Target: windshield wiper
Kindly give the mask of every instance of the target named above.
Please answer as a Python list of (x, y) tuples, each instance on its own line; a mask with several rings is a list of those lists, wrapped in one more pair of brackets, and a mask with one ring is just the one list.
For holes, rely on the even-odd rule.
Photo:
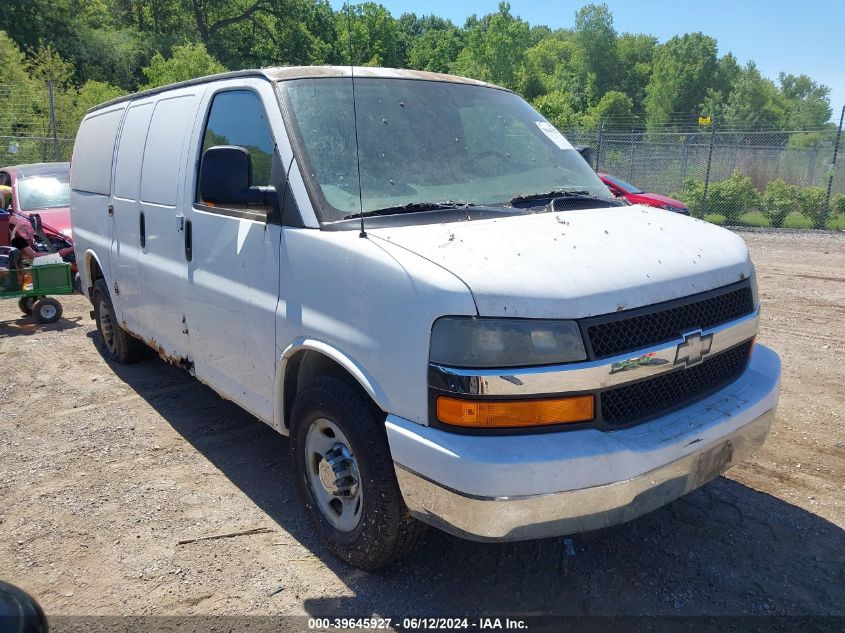
[(390, 215), (452, 209), (464, 209), (476, 206), (472, 203), (457, 201), (443, 201), (439, 202), (413, 202), (402, 205), (391, 206), (364, 212), (347, 215), (342, 219), (346, 220), (364, 217)]
[(592, 194), (585, 190), (553, 190), (548, 192), (529, 194), (523, 194), (515, 196), (510, 200), (510, 205), (517, 205), (529, 202), (546, 201), (550, 202), (559, 198), (593, 200), (604, 202), (609, 206), (621, 206), (621, 203), (617, 200), (608, 199)]

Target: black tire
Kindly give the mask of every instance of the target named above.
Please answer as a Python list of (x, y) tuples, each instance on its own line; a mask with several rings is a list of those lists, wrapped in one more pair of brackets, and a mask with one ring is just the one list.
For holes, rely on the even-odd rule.
[(48, 324), (57, 322), (61, 318), (63, 310), (61, 303), (56, 299), (48, 297), (44, 297), (36, 301), (32, 307), (32, 313), (35, 317), (37, 322), (43, 324)]
[(107, 358), (121, 364), (129, 364), (138, 362), (150, 357), (150, 350), (143, 342), (133, 337), (119, 325), (107, 287), (103, 279), (98, 279), (95, 283), (92, 298), (97, 329), (103, 352)]
[(32, 316), (33, 312), (33, 306), (39, 298), (37, 297), (22, 297), (19, 299), (18, 306), (22, 313), (28, 316)]
[[(353, 379), (345, 377), (326, 376), (318, 379), (304, 390), (295, 400), (291, 414), (290, 439), (291, 458), (296, 486), (310, 519), (322, 541), (338, 558), (359, 569), (371, 571), (390, 563), (406, 554), (419, 542), (426, 528), (425, 524), (413, 518), (409, 513), (400, 492), (384, 428), (384, 416)], [(307, 430), (320, 420), (329, 420), (339, 428), (349, 443), (356, 465), (361, 495), (361, 510), (357, 525), (349, 531), (342, 531), (333, 525), (321, 509), (308, 473), (310, 456), (306, 444)]]

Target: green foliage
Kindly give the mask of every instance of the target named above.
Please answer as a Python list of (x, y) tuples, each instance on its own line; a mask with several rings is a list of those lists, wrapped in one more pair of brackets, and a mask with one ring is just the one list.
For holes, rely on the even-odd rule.
[(734, 171), (728, 179), (709, 183), (707, 193), (706, 203), (704, 203), (704, 183), (697, 179), (685, 179), (683, 191), (674, 194), (678, 199), (686, 203), (690, 209), (691, 214), (699, 218), (703, 218), (705, 214), (716, 214), (724, 216), (727, 224), (733, 224), (737, 222), (740, 216), (756, 208), (760, 200), (760, 195), (749, 177), (742, 174), (738, 171)]
[(460, 27), (439, 16), (408, 13), (395, 17), (377, 1), (345, 5), (336, 11), (329, 0), (9, 0), (0, 4), (0, 99), (15, 90), (15, 114), (0, 109), (0, 133), (38, 136), (49, 132), (46, 80), (53, 82), (60, 134), (71, 137), (81, 114), (97, 99), (225, 70), (279, 65), (348, 64), (394, 66), (455, 73), (489, 81), (517, 91), (559, 127), (596, 128), (603, 119), (609, 125), (649, 129), (688, 128), (699, 114), (713, 114), (718, 130), (760, 127), (805, 130), (788, 138), (788, 148), (828, 147), (831, 91), (806, 75), (780, 74), (777, 84), (762, 76), (752, 62), (742, 68), (731, 53), (718, 57), (716, 40), (699, 32), (674, 37), (662, 44), (649, 34), (617, 33), (608, 5), (588, 3), (573, 13), (569, 28), (554, 29), (524, 22), (505, 1), (488, 15), (472, 16)]
[(806, 187), (801, 190), (799, 203), (801, 213), (812, 222), (814, 228), (821, 229), (825, 228), (823, 223), (824, 215), (824, 206), (826, 194), (826, 187), (814, 187)]
[(736, 129), (755, 129), (759, 127), (770, 128), (776, 127), (785, 119), (786, 109), (784, 99), (778, 92), (773, 82), (762, 77), (753, 62), (749, 62), (742, 70), (734, 83), (733, 88), (727, 100), (722, 117), (724, 123)]
[(398, 23), (383, 6), (372, 2), (355, 5), (343, 9), (337, 24), (338, 41), (344, 62), (357, 65), (399, 67), (404, 66), (405, 36), (402, 32)]
[(699, 32), (672, 38), (658, 48), (650, 81), (646, 88), (645, 109), (649, 129), (655, 129), (672, 123), (673, 117), (680, 114), (690, 117), (699, 113), (699, 108), (716, 76), (717, 68), (717, 45), (714, 39)]
[(657, 38), (649, 35), (627, 33), (620, 36), (617, 41), (617, 52), (619, 61), (617, 90), (627, 95), (632, 99), (634, 110), (638, 112), (643, 112), (646, 89), (652, 73), (655, 54), (657, 49)]
[(581, 124), (590, 129), (594, 129), (598, 128), (602, 120), (609, 121), (621, 125), (630, 124), (633, 116), (633, 101), (627, 94), (616, 91), (608, 91), (596, 105), (589, 108), (586, 114), (581, 118)]
[(618, 68), (617, 34), (613, 25), (612, 15), (606, 4), (588, 4), (577, 11), (575, 17), (574, 41), (576, 46), (574, 62), (584, 101), (579, 105), (584, 106), (591, 105), (615, 85)]
[(782, 227), (785, 219), (789, 214), (801, 208), (801, 192), (797, 186), (787, 183), (781, 179), (777, 179), (768, 183), (762, 198), (762, 204), (760, 210), (773, 227)]
[(845, 193), (841, 193), (834, 196), (831, 201), (831, 205), (830, 212), (831, 216), (839, 216), (845, 218)]
[(186, 44), (186, 45), (174, 47), (172, 56), (166, 60), (159, 52), (154, 55), (149, 65), (141, 70), (147, 79), (147, 83), (143, 88), (152, 88), (207, 75), (225, 72), (226, 68), (218, 61), (210, 55), (203, 44)]
[(467, 42), (451, 69), (454, 73), (494, 83), (512, 89), (516, 89), (519, 76), (519, 67), (530, 40), (528, 23), (513, 16), (510, 11), (510, 6), (506, 1), (499, 4), (499, 10), (485, 21), (470, 28), (467, 34)]
[(575, 112), (572, 104), (570, 95), (561, 90), (557, 90), (541, 96), (534, 100), (533, 105), (542, 115), (558, 128), (564, 128), (569, 126), (575, 121)]
[(429, 29), (422, 33), (413, 40), (408, 55), (408, 66), (415, 69), (437, 72), (448, 72), (463, 48), (463, 33), (452, 26), (444, 29)]

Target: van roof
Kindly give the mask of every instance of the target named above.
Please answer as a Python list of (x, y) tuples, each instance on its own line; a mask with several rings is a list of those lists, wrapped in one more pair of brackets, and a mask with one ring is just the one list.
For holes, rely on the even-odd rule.
[(468, 84), (505, 90), (496, 85), (478, 80), (457, 76), (427, 71), (376, 67), (344, 66), (283, 66), (260, 69), (250, 69), (216, 74), (167, 85), (126, 95), (100, 104), (88, 110), (89, 113), (119, 103), (160, 93), (169, 90), (222, 80), (243, 77), (258, 77), (273, 81), (281, 81), (304, 78), (351, 77), (353, 73), (357, 77), (409, 79)]

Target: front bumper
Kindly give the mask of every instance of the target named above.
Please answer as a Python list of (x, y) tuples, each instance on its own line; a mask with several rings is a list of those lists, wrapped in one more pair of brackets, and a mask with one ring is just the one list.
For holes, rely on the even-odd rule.
[(589, 429), (535, 435), (499, 436), (460, 435), (423, 426), (389, 415), (386, 426), (397, 477), (405, 501), (412, 515), (456, 535), (477, 540), (521, 540), (584, 532), (628, 521), (659, 507), (706, 483), (748, 456), (763, 443), (772, 421), (779, 396), (780, 360), (774, 351), (757, 344), (747, 369), (737, 380), (716, 393), (682, 409), (634, 427), (611, 432)]

